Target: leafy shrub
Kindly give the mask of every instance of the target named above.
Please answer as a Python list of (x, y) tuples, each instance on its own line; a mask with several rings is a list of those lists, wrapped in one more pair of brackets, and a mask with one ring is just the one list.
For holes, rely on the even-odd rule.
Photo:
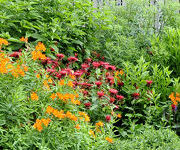
[[(172, 27), (178, 28), (179, 15), (177, 12), (179, 4), (170, 0), (165, 4), (156, 1), (155, 5), (151, 4), (146, 0), (127, 0), (125, 6), (117, 6), (105, 7), (105, 10), (111, 12), (111, 15), (108, 15), (112, 23), (108, 25), (109, 29), (104, 31), (99, 30), (96, 35), (96, 43), (93, 43), (94, 49), (97, 49), (99, 53), (103, 53), (108, 61), (115, 65), (122, 67), (121, 62), (125, 61), (129, 61), (134, 63), (143, 55), (145, 59), (148, 57), (147, 61), (155, 59), (154, 63), (157, 64), (163, 60), (160, 60), (161, 55), (165, 60), (169, 60), (164, 58), (169, 57), (167, 51), (163, 52), (163, 48), (154, 58), (151, 57), (153, 53), (152, 52), (154, 48), (152, 50), (150, 46), (154, 44), (151, 39), (163, 37), (164, 33), (162, 32), (166, 31), (166, 27)], [(162, 54), (156, 58), (156, 57), (160, 53)]]
[(179, 58), (180, 53), (179, 46), (180, 42), (179, 40), (180, 34), (180, 30), (177, 28), (167, 28), (164, 30), (164, 34), (161, 34), (161, 37), (159, 37), (152, 39), (152, 45), (151, 50), (152, 48), (153, 57), (151, 57), (151, 61), (156, 63), (158, 62), (163, 66), (169, 66), (171, 70), (172, 70), (174, 75), (178, 77), (180, 74), (179, 69), (180, 71), (179, 65), (180, 67), (180, 56)]
[(128, 62), (124, 63), (125, 76), (120, 77), (122, 83), (123, 81), (123, 86), (119, 88), (121, 94), (125, 96), (125, 100), (119, 109), (123, 112), (121, 126), (125, 127), (129, 126), (129, 122), (136, 124), (144, 123), (147, 122), (156, 126), (162, 126), (171, 125), (173, 118), (170, 99), (168, 100), (167, 98), (174, 89), (173, 85), (173, 81), (170, 77), (171, 71), (168, 70), (168, 68), (160, 69), (158, 65), (151, 66), (150, 62), (146, 62), (145, 59), (141, 58), (142, 59), (138, 60), (136, 65)]
[[(76, 52), (79, 52), (79, 54), (84, 54), (83, 50), (90, 40), (94, 38), (94, 34), (99, 28), (98, 19), (102, 19), (99, 13), (93, 13), (94, 9), (91, 3), (87, 0), (80, 1), (66, 0), (67, 1), (61, 0), (49, 0), (51, 1), (44, 0), (40, 1), (36, 0), (30, 0), (26, 1), (20, 0), (15, 1), (4, 1), (0, 3), (1, 22), (0, 26), (1, 30), (0, 33), (1, 37), (8, 38), (12, 42), (18, 42), (19, 38), (23, 36), (28, 37), (30, 42), (36, 41), (40, 41), (48, 44), (50, 49), (51, 47), (57, 51), (61, 51), (71, 55)], [(8, 48), (11, 50), (17, 50), (23, 45), (17, 44), (14, 46)], [(101, 22), (101, 27), (103, 27), (103, 24), (106, 24), (106, 20)]]
[(141, 127), (134, 132), (134, 134), (130, 135), (128, 140), (122, 140), (118, 146), (117, 145), (118, 149), (128, 150), (128, 149), (149, 150), (170, 150), (179, 149), (180, 147), (179, 137), (172, 131), (169, 129), (162, 129), (162, 128), (158, 130), (154, 129), (154, 127), (147, 125)]

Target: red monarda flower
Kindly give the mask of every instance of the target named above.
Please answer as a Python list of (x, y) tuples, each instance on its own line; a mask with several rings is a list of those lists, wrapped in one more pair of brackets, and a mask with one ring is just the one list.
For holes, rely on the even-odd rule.
[(112, 76), (108, 76), (107, 79), (108, 83), (109, 82), (112, 80), (114, 80), (114, 77)]
[(14, 52), (8, 56), (11, 56), (9, 57), (19, 58), (19, 57), (21, 54), (21, 52)]
[(109, 63), (107, 62), (100, 61), (100, 65), (104, 67), (107, 65), (109, 65)]
[(101, 98), (104, 96), (104, 92), (100, 91), (97, 92), (97, 93), (100, 99)]
[(138, 93), (133, 93), (132, 96), (134, 99), (139, 99), (140, 94)]
[(75, 57), (79, 56), (77, 55), (79, 54), (75, 53)]
[(64, 76), (68, 74), (67, 72), (68, 71), (62, 70), (58, 72), (62, 75), (60, 76)]
[(75, 73), (74, 71), (74, 75), (78, 78), (84, 73), (80, 71), (76, 71)]
[[(83, 88), (88, 88), (89, 89), (92, 85), (93, 87), (93, 84), (87, 83), (81, 83), (82, 87), (83, 85)], [(80, 85), (80, 84), (79, 84), (79, 85)]]
[(106, 119), (107, 122), (110, 122), (111, 120), (111, 116), (109, 115), (107, 115), (105, 119)]
[(78, 61), (78, 58), (70, 56), (68, 59), (69, 62), (74, 62)]
[(110, 70), (114, 70), (112, 71), (116, 70), (116, 67), (112, 65), (107, 65), (106, 64), (105, 69)]
[(100, 54), (98, 52), (96, 56), (98, 59), (100, 56)]
[(118, 86), (122, 87), (124, 84), (121, 80), (119, 83), (118, 81)]
[(176, 113), (177, 109), (177, 105), (172, 104), (171, 107), (173, 112), (174, 110)]
[(52, 61), (54, 68), (58, 67), (59, 65), (57, 60), (53, 60), (55, 61)]
[(50, 49), (51, 51), (55, 51), (54, 48), (51, 47)]
[(73, 72), (72, 69), (68, 68), (65, 68), (64, 71), (65, 71), (69, 74), (71, 74)]
[(46, 58), (45, 60), (41, 60), (41, 63), (44, 65), (52, 63), (51, 62), (51, 58), (47, 57)]
[(89, 64), (92, 60), (91, 58), (87, 58), (86, 60)]
[(110, 97), (110, 101), (108, 102), (113, 103), (114, 103), (115, 99), (116, 98)]
[(82, 69), (86, 69), (90, 67), (88, 64), (85, 63), (81, 65)]
[(98, 68), (100, 65), (100, 63), (98, 62), (93, 62), (92, 65), (96, 68)]
[(88, 102), (83, 105), (86, 105), (84, 106), (88, 108), (92, 105), (90, 104), (92, 103)]
[(109, 90), (110, 94), (114, 95), (118, 93), (119, 92), (115, 89), (111, 89)]
[(116, 95), (117, 100), (120, 101), (124, 99), (124, 96), (120, 95)]
[(50, 73), (51, 74), (55, 72), (56, 70), (48, 68), (47, 69), (46, 71)]
[(56, 55), (58, 58), (58, 59), (62, 60), (61, 59), (65, 57), (64, 54), (56, 54)]
[(84, 96), (88, 95), (88, 91), (84, 90), (82, 91), (84, 92), (82, 92)]
[(153, 82), (152, 80), (146, 80), (147, 86), (150, 87)]
[(98, 81), (94, 83), (98, 86), (96, 87), (100, 87), (102, 84), (102, 82)]

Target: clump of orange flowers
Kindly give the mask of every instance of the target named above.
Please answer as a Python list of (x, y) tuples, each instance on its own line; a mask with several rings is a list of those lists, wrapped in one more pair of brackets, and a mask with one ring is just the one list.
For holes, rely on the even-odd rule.
[(22, 37), (21, 36), (20, 41), (27, 43), (28, 42), (28, 38)]
[(38, 42), (37, 46), (36, 44), (35, 50), (31, 52), (32, 56), (33, 61), (34, 60), (41, 59), (43, 60), (47, 58), (46, 57), (44, 54), (43, 55), (41, 51), (45, 51), (46, 49), (46, 48), (42, 42)]
[(0, 38), (0, 50), (1, 48), (1, 47), (4, 43), (4, 45), (8, 45), (9, 44), (8, 41), (2, 38)]
[(74, 127), (79, 130), (80, 129), (80, 125), (78, 124)]
[(45, 46), (42, 42), (38, 42), (38, 43), (35, 48), (37, 51), (46, 51), (46, 47)]
[(76, 99), (78, 96), (79, 95), (67, 93), (63, 94), (58, 92), (56, 93), (51, 93), (53, 94), (49, 97), (53, 100), (57, 97), (61, 100), (66, 103), (68, 103), (69, 98), (70, 99), (72, 104), (79, 105), (82, 103), (80, 101)]
[(60, 119), (68, 118), (73, 121), (77, 121), (78, 119), (78, 117), (77, 117), (69, 111), (68, 110), (65, 114), (63, 110), (60, 110), (60, 111), (56, 109), (52, 108), (54, 107), (48, 106), (46, 110), (46, 114), (47, 112), (50, 116), (51, 114)]
[(68, 81), (66, 84), (64, 79), (61, 80), (57, 83), (61, 86), (65, 86), (64, 85), (71, 87), (73, 87), (73, 82), (72, 81)]
[(25, 65), (24, 64), (20, 65), (19, 65), (17, 61), (15, 64), (12, 64), (12, 63), (5, 53), (0, 53), (0, 73), (3, 74), (11, 73), (13, 76), (17, 78), (17, 77), (21, 76), (25, 76), (25, 72), (29, 71), (28, 70), (28, 67)]
[(31, 99), (37, 101), (38, 99), (38, 95), (34, 92), (32, 92), (31, 95)]
[(93, 136), (95, 139), (95, 134), (93, 130), (90, 130), (89, 133), (89, 135)]
[(50, 118), (46, 118), (48, 119), (37, 119), (34, 125), (32, 126), (40, 132), (42, 131), (43, 127), (42, 125), (45, 124), (43, 125), (47, 127), (51, 121)]
[[(90, 117), (84, 112), (79, 112), (79, 115), (84, 117), (84, 121), (89, 122), (90, 121)], [(82, 119), (81, 116), (80, 119)]]
[(103, 127), (104, 123), (103, 125), (103, 122), (100, 121), (96, 123), (96, 126), (99, 127)]
[(173, 104), (177, 106), (178, 102), (180, 102), (180, 94), (176, 92), (177, 93), (172, 92), (169, 96), (169, 97), (173, 103)]
[(108, 137), (107, 137), (104, 139), (110, 143), (113, 143), (113, 139)]

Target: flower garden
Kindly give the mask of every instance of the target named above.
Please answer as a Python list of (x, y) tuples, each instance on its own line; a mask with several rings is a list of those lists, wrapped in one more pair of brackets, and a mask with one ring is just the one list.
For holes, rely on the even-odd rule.
[[(13, 149), (18, 150), (70, 150), (130, 150), (180, 150), (180, 54), (180, 16), (178, 12), (179, 4), (170, 0), (166, 5), (159, 3), (158, 8), (150, 5), (147, 0), (127, 0), (127, 5), (122, 7), (114, 5), (101, 8), (94, 8), (93, 3), (87, 0), (44, 0), (40, 1), (36, 0), (0, 0), (0, 118), (0, 149), (5, 150)], [(158, 30), (154, 26), (154, 21), (159, 10), (161, 10), (160, 26)]]

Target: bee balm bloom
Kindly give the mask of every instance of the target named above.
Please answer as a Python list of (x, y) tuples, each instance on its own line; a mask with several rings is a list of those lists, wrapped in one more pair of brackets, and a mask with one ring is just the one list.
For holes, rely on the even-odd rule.
[(100, 91), (97, 92), (97, 93), (100, 99), (101, 98), (104, 96), (104, 92)]
[(110, 114), (109, 116), (108, 114), (105, 119), (106, 119), (107, 122), (110, 122), (111, 118)]
[(109, 90), (110, 94), (114, 95), (118, 93), (119, 92), (115, 89), (111, 89)]
[(146, 80), (147, 86), (150, 87), (153, 82), (152, 80)]

